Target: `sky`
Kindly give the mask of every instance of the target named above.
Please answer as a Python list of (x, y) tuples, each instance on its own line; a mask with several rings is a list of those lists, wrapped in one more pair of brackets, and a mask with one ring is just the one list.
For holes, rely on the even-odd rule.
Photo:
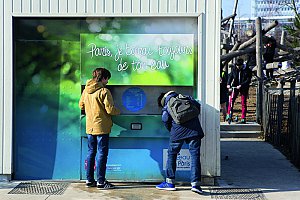
[[(250, 18), (251, 16), (251, 0), (239, 0), (238, 2), (237, 13), (237, 17), (241, 17), (242, 18), (246, 17)], [(222, 0), (223, 18), (233, 14), (233, 9), (235, 0)]]

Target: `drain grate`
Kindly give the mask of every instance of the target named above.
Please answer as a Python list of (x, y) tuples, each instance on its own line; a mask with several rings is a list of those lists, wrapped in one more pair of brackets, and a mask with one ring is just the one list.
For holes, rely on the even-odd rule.
[(7, 194), (24, 194), (43, 195), (62, 195), (69, 185), (69, 183), (63, 182), (22, 182), (13, 189)]
[(238, 188), (210, 188), (210, 190), (211, 198), (218, 199), (237, 199), (241, 200), (245, 199), (252, 200), (266, 200), (266, 198), (263, 193), (260, 189), (256, 189)]

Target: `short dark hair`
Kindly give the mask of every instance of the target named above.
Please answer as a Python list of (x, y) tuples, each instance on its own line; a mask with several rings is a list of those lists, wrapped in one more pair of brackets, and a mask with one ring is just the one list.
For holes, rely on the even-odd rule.
[(110, 79), (111, 78), (111, 74), (110, 71), (102, 67), (98, 68), (97, 68), (93, 71), (92, 75), (94, 80), (98, 82), (100, 82), (103, 78), (107, 79), (106, 78)]
[(166, 93), (162, 93), (158, 96), (157, 103), (159, 107), (163, 107), (163, 104), (162, 106), (161, 101)]

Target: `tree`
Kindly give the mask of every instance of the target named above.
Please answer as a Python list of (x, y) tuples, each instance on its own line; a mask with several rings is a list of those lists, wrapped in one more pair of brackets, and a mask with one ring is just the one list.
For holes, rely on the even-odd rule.
[[(295, 16), (293, 25), (289, 26), (289, 25), (284, 26), (284, 28), (288, 33), (287, 41), (287, 45), (293, 48), (300, 47), (300, 15), (297, 11), (295, 0), (291, 0), (291, 2), (288, 6), (293, 10)], [(299, 64), (300, 59), (298, 54), (295, 56), (294, 56), (293, 60), (295, 64)]]

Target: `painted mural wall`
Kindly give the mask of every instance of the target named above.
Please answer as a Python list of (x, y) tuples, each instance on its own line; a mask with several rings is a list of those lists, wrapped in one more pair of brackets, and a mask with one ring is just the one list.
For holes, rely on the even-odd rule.
[[(84, 130), (85, 119), (78, 107), (78, 103), (82, 89), (87, 79), (91, 78), (91, 72), (94, 68), (103, 66), (108, 68), (113, 74), (108, 86), (111, 90), (117, 106), (121, 108), (122, 114), (119, 118), (114, 118), (114, 125), (111, 137), (111, 152), (108, 162), (108, 176), (113, 179), (132, 180), (156, 180), (163, 177), (164, 148), (167, 148), (168, 134), (161, 123), (159, 110), (155, 106), (155, 96), (165, 90), (176, 89), (194, 95), (196, 90), (197, 58), (197, 18), (175, 18), (170, 18), (14, 18), (14, 93), (13, 144), (14, 152), (13, 159), (14, 179), (84, 179), (85, 169), (86, 141)], [(142, 90), (146, 99), (137, 111), (137, 105), (127, 107), (123, 96), (126, 90), (135, 86)], [(131, 122), (146, 124), (142, 131), (131, 130)], [(138, 169), (133, 163), (132, 159), (141, 164)], [(185, 169), (183, 170), (182, 179), (186, 179)], [(137, 170), (141, 167), (148, 170), (144, 172)]]

